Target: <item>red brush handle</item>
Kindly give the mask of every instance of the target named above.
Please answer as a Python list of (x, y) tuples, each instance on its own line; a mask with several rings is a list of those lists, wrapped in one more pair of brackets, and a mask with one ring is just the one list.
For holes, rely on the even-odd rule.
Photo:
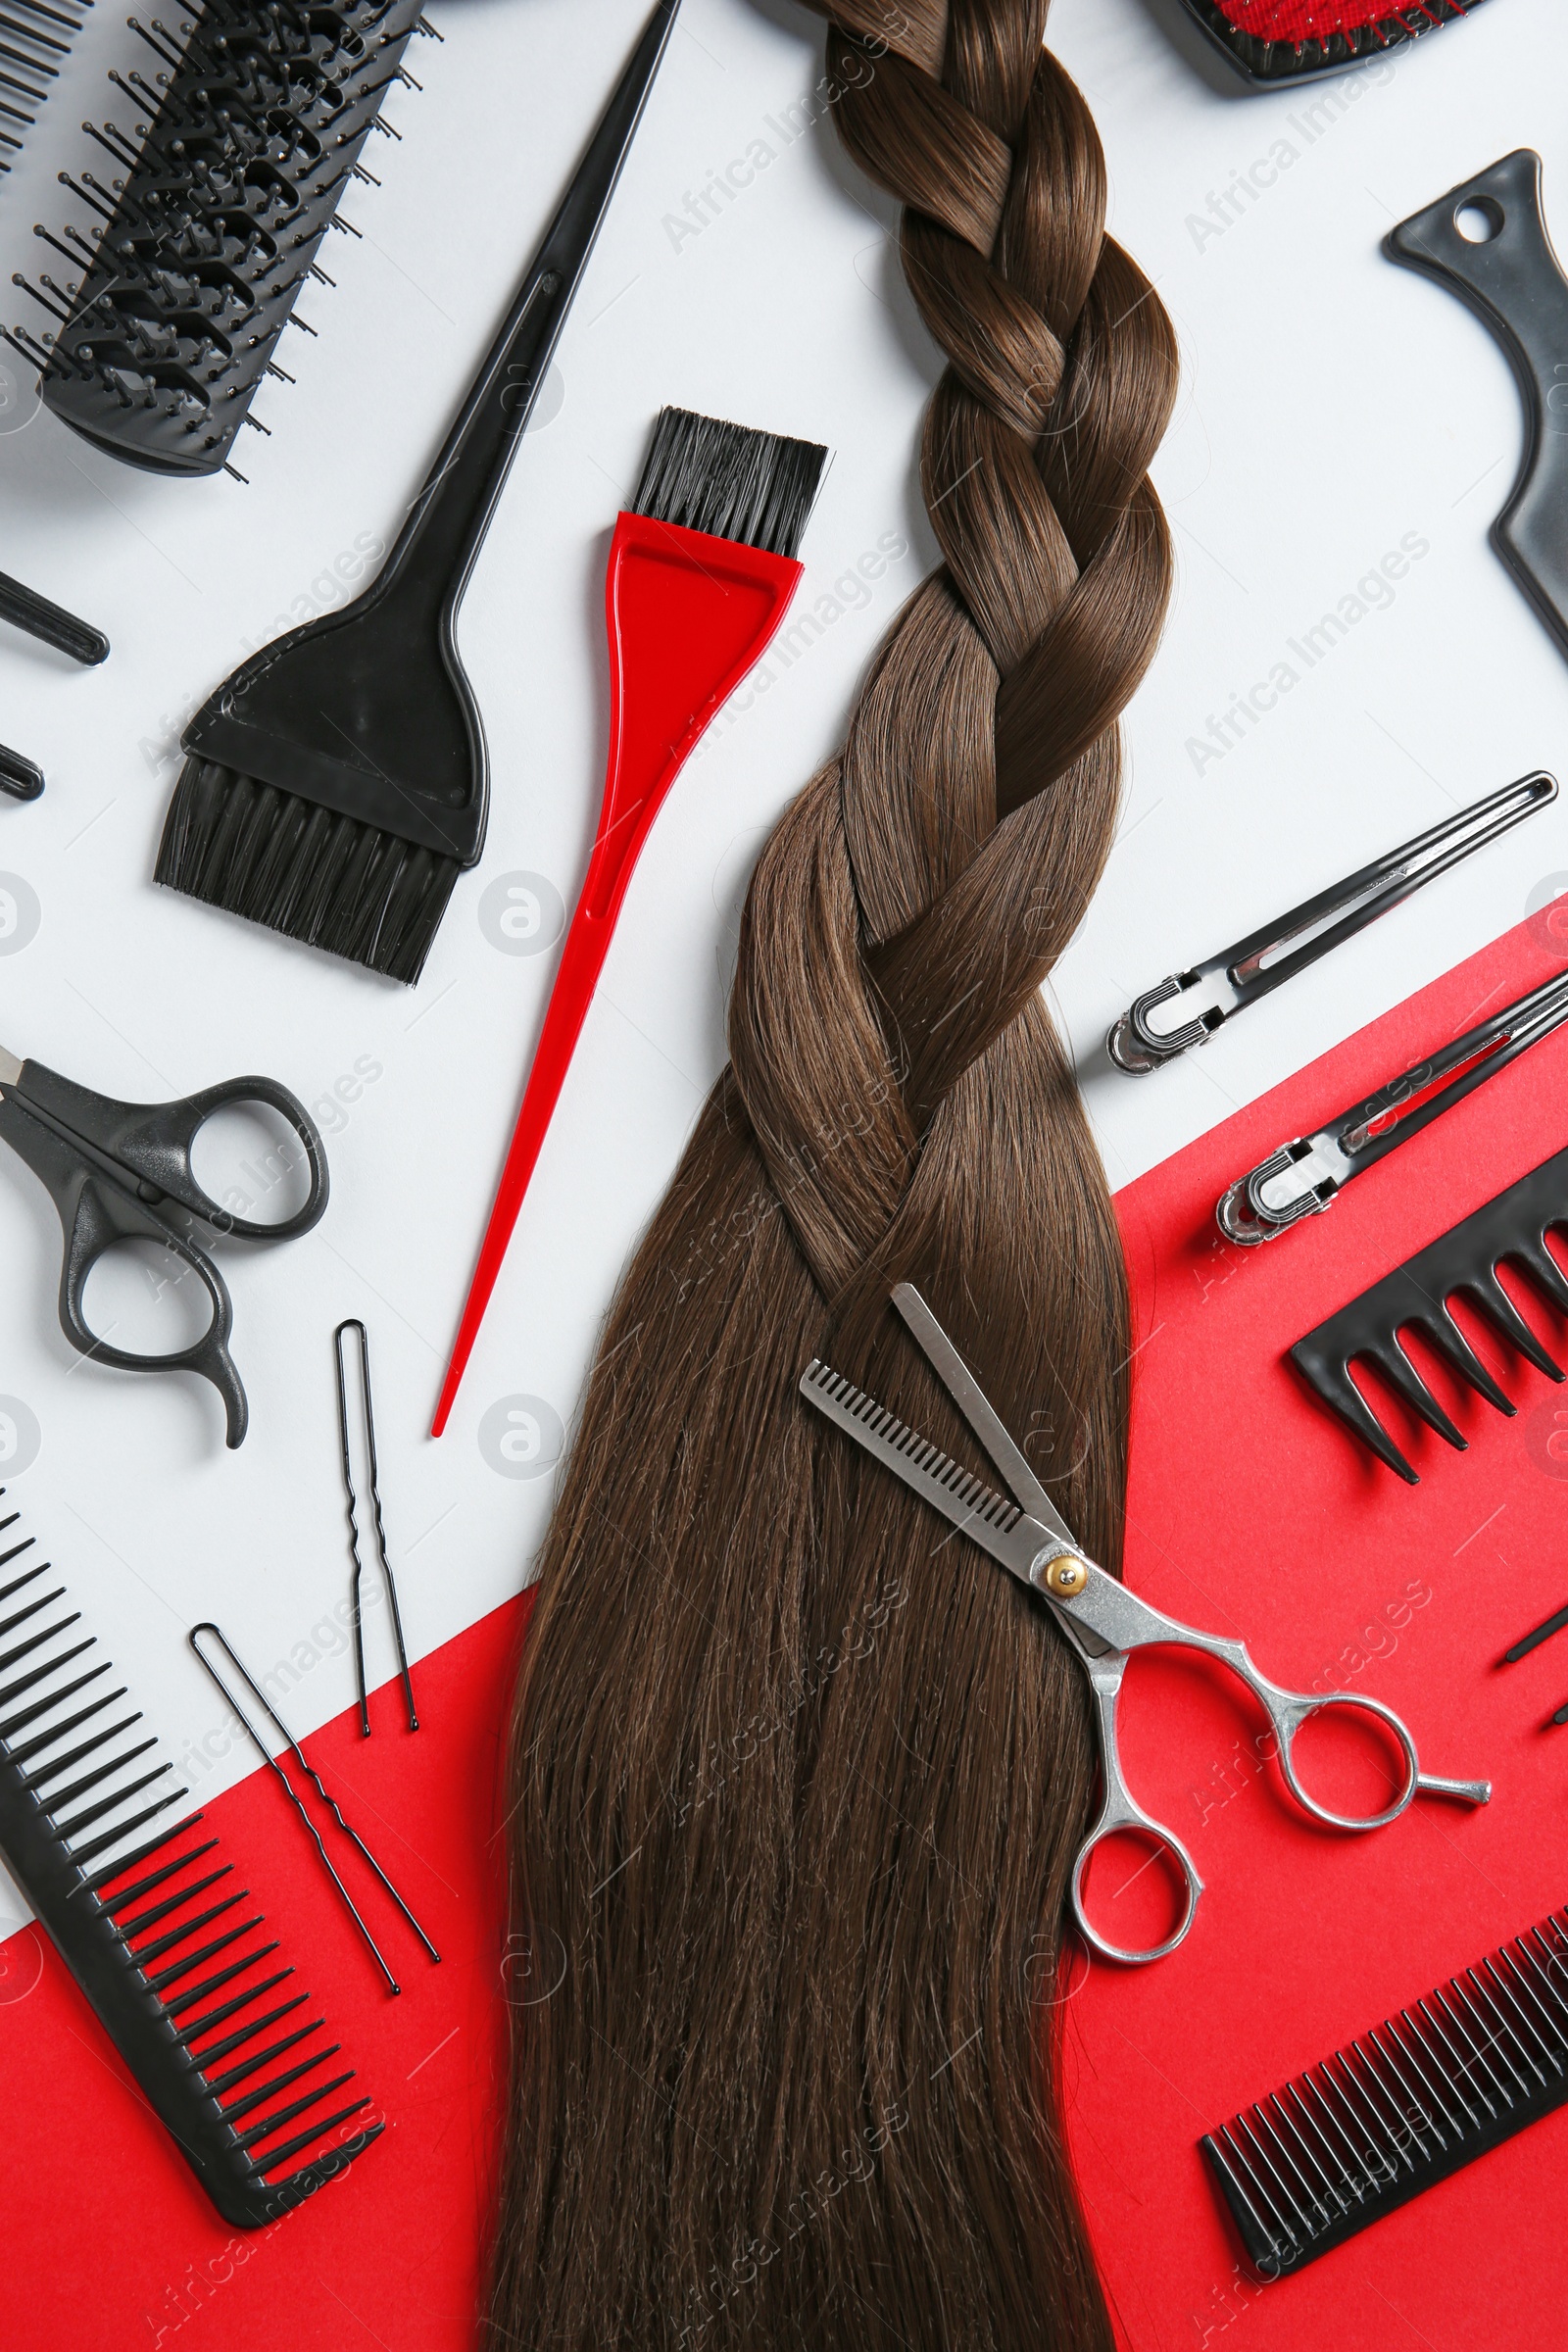
[(608, 772), (599, 831), (561, 961), (530, 1075), (435, 1415), (431, 1434), (441, 1436), (493, 1291), (576, 1045), (638, 858), (673, 781), (719, 708), (762, 655), (784, 617), (804, 569), (796, 561), (643, 516), (621, 514), (612, 541), (607, 583), (607, 616), (612, 667), (612, 720)]

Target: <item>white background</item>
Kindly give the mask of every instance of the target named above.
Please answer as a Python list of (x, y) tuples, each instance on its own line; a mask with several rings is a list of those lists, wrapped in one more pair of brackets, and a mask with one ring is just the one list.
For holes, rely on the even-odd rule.
[[(387, 1526), (416, 1654), (447, 1640), (518, 1589), (542, 1531), (553, 1480), (501, 1476), (479, 1449), (481, 1418), (508, 1397), (537, 1397), (568, 1426), (612, 1289), (719, 1067), (735, 918), (757, 849), (790, 796), (837, 744), (864, 661), (934, 555), (914, 486), (917, 423), (938, 365), (898, 280), (889, 207), (855, 174), (824, 120), (697, 235), (674, 227), (687, 197), (811, 89), (821, 72), (821, 22), (784, 0), (688, 0), (610, 220), (466, 599), (460, 633), (493, 750), (494, 801), (484, 866), (461, 885), (414, 994), (155, 888), (150, 878), (184, 717), (254, 645), (339, 600), (331, 566), (363, 535), (390, 541), (642, 21), (644, 0), (436, 0), (443, 41), (410, 48), (422, 94), (398, 89), (366, 159), (384, 180), (345, 205), (364, 241), (328, 240), (336, 290), (312, 289), (278, 355), (298, 386), (267, 385), (234, 456), (251, 483), (163, 481), (99, 457), (44, 414), (0, 434), (4, 566), (105, 627), (114, 658), (89, 673), (0, 628), (0, 735), (46, 765), (46, 798), (0, 808), (0, 869), (37, 894), (37, 936), (0, 962), (0, 1043), (112, 1095), (164, 1100), (247, 1069), (274, 1074), (315, 1103), (364, 1060), (380, 1068), (329, 1136), (333, 1206), (314, 1236), (269, 1252), (226, 1252), (253, 1432), (232, 1456), (209, 1388), (81, 1365), (54, 1322), (61, 1238), (46, 1195), (0, 1152), (0, 1391), (36, 1416), (42, 1446), (10, 1488), (170, 1747), (184, 1755), (223, 1715), (182, 1642), (192, 1620), (215, 1615), (259, 1673), (308, 1644), (289, 1712), (303, 1732), (351, 1703), (351, 1667), (328, 1616), (348, 1591), (329, 1337), (340, 1316), (363, 1315), (373, 1342)], [(1381, 257), (1388, 227), (1518, 144), (1542, 149), (1557, 226), (1568, 237), (1568, 24), (1558, 0), (1497, 0), (1398, 62), (1325, 85), (1348, 99), (1309, 142), (1291, 121), (1323, 92), (1252, 95), (1200, 46), (1170, 0), (1055, 0), (1052, 38), (1095, 109), (1110, 160), (1112, 228), (1155, 279), (1183, 344), (1181, 405), (1154, 472), (1175, 526), (1180, 581), (1165, 647), (1130, 712), (1127, 818), (1098, 902), (1054, 980), (1114, 1183), (1123, 1184), (1499, 932), (1568, 867), (1568, 803), (1554, 808), (1175, 1067), (1137, 1084), (1107, 1070), (1099, 1040), (1131, 996), (1523, 769), (1561, 759), (1568, 671), (1487, 544), (1521, 449), (1520, 402), (1499, 351), (1457, 302)], [(607, 731), (601, 586), (609, 531), (665, 401), (830, 443), (837, 455), (804, 547), (812, 601), (891, 530), (911, 553), (763, 694), (725, 714), (674, 794), (648, 850), (448, 1437), (424, 1435), (555, 965), (503, 953), (480, 928), (480, 898), (498, 876), (541, 874), (572, 905), (595, 823)], [(85, 152), (75, 122), (127, 112), (98, 78), (127, 38), (101, 11), (0, 203), (3, 272), (50, 261), (29, 227), (74, 218), (54, 173)], [(1198, 769), (1188, 742), (1411, 532), (1432, 551), (1237, 749)], [(1208, 200), (1285, 138), (1297, 160), (1220, 233)], [(201, 1768), (205, 1795), (247, 1769), (238, 1751)], [(371, 1624), (373, 1677), (392, 1663), (381, 1617)], [(0, 1881), (0, 1934), (26, 1915)]]

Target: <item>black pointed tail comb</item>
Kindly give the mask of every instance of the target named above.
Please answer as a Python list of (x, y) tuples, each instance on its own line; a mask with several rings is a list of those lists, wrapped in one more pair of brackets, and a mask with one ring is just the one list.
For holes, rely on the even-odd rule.
[(1200, 2141), (1250, 2260), (1266, 2280), (1299, 2268), (1568, 2101), (1568, 1941), (1561, 1910), (1240, 2115)]
[[(354, 2073), (333, 2067), (341, 2046), (321, 2039), (324, 2023), (293, 1979), (247, 1889), (226, 1886), (234, 1872), (195, 1814), (183, 1815), (172, 1764), (157, 1760), (157, 1740), (135, 1735), (143, 1720), (82, 1626), (46, 1562), (24, 1565), (0, 1590), (0, 1853), (145, 2095), (224, 2220), (257, 2229), (279, 2219), (343, 2171), (385, 2128), (349, 2088)], [(0, 1505), (0, 1572), (32, 1554), (35, 1540), (16, 1536), (18, 1514)]]
[(1568, 1231), (1568, 1150), (1550, 1158), (1316, 1327), (1291, 1348), (1291, 1357), (1318, 1395), (1376, 1455), (1409, 1485), (1419, 1484), (1416, 1472), (1382, 1427), (1349, 1375), (1351, 1362), (1367, 1363), (1422, 1421), (1452, 1446), (1465, 1451), (1468, 1443), (1417, 1372), (1399, 1340), (1400, 1331), (1413, 1330), (1462, 1381), (1504, 1415), (1517, 1409), (1466, 1341), (1449, 1307), (1451, 1298), (1462, 1296), (1509, 1347), (1554, 1382), (1565, 1375), (1522, 1319), (1498, 1281), (1499, 1264), (1515, 1265), (1551, 1305), (1568, 1314), (1568, 1281), (1545, 1240), (1551, 1229)]

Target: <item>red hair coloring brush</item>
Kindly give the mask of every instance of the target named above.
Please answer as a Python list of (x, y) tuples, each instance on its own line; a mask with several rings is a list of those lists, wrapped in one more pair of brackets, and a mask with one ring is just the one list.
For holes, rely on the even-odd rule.
[(610, 753), (601, 820), (433, 1423), (432, 1436), (442, 1435), (495, 1285), (575, 1048), (638, 858), (675, 778), (720, 707), (762, 656), (784, 618), (804, 571), (795, 556), (829, 455), (822, 447), (666, 408), (659, 418), (637, 498), (618, 517), (610, 555), (606, 594), (612, 692)]
[(1330, 73), (1373, 56), (1388, 53), (1440, 26), (1462, 20), (1483, 4), (1483, 0), (1408, 0), (1392, 8), (1387, 0), (1184, 0), (1190, 15), (1256, 86), (1273, 87)]

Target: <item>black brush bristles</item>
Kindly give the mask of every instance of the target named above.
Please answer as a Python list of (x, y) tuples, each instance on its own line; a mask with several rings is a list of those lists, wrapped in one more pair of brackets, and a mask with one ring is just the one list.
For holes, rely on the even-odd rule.
[(629, 511), (635, 514), (795, 559), (830, 454), (825, 447), (666, 407), (658, 419), (641, 481)]
[(33, 126), (54, 82), (58, 79), (73, 39), (80, 32), (92, 0), (70, 0), (65, 7), (52, 0), (11, 0), (3, 15), (4, 41), (0, 43), (0, 175), (11, 172), (14, 157), (22, 152), (25, 131)]
[[(193, 1835), (203, 1816), (181, 1813), (188, 1790), (174, 1784), (172, 1764), (139, 1769), (156, 1740), (128, 1737), (143, 1721), (137, 1710), (121, 1711), (123, 1686), (71, 1707), (74, 1695), (112, 1670), (106, 1661), (68, 1677), (64, 1669), (96, 1642), (65, 1641), (80, 1614), (58, 1612), (63, 1590), (55, 1586), (0, 1621), (0, 1854), (161, 2121), (225, 2220), (242, 2228), (263, 2228), (298, 2206), (345, 2169), (384, 2129), (366, 2096), (351, 2092), (352, 2070), (323, 2073), (340, 2045), (318, 2040), (325, 2021), (301, 2018), (279, 2038), (271, 2028), (310, 2003), (298, 1987), (274, 2003), (269, 1997), (294, 1976), (250, 1896), (225, 1860), (204, 1868), (219, 1841)], [(0, 1590), (0, 1599), (49, 1573), (43, 1562)]]
[(48, 319), (0, 330), (39, 369), (44, 405), (101, 451), (153, 471), (194, 477), (229, 470), (232, 442), (243, 423), (269, 431), (249, 407), (266, 374), (292, 380), (276, 361), (277, 343), (309, 286), (335, 283), (317, 257), (330, 228), (361, 234), (337, 215), (352, 175), (369, 179), (358, 159), (394, 79), (412, 80), (400, 62), (419, 21), (420, 0), (207, 0), (170, 27), (131, 20), (162, 71), (109, 77), (134, 111), (121, 122), (82, 125), (120, 168), (107, 188), (90, 173), (60, 176), (86, 213), (63, 244), (40, 225), (37, 231), (78, 273), (71, 283), (14, 277)]
[(194, 755), (186, 759), (172, 798), (155, 871), (157, 882), (410, 985), (417, 981), (461, 869), (458, 861)]

